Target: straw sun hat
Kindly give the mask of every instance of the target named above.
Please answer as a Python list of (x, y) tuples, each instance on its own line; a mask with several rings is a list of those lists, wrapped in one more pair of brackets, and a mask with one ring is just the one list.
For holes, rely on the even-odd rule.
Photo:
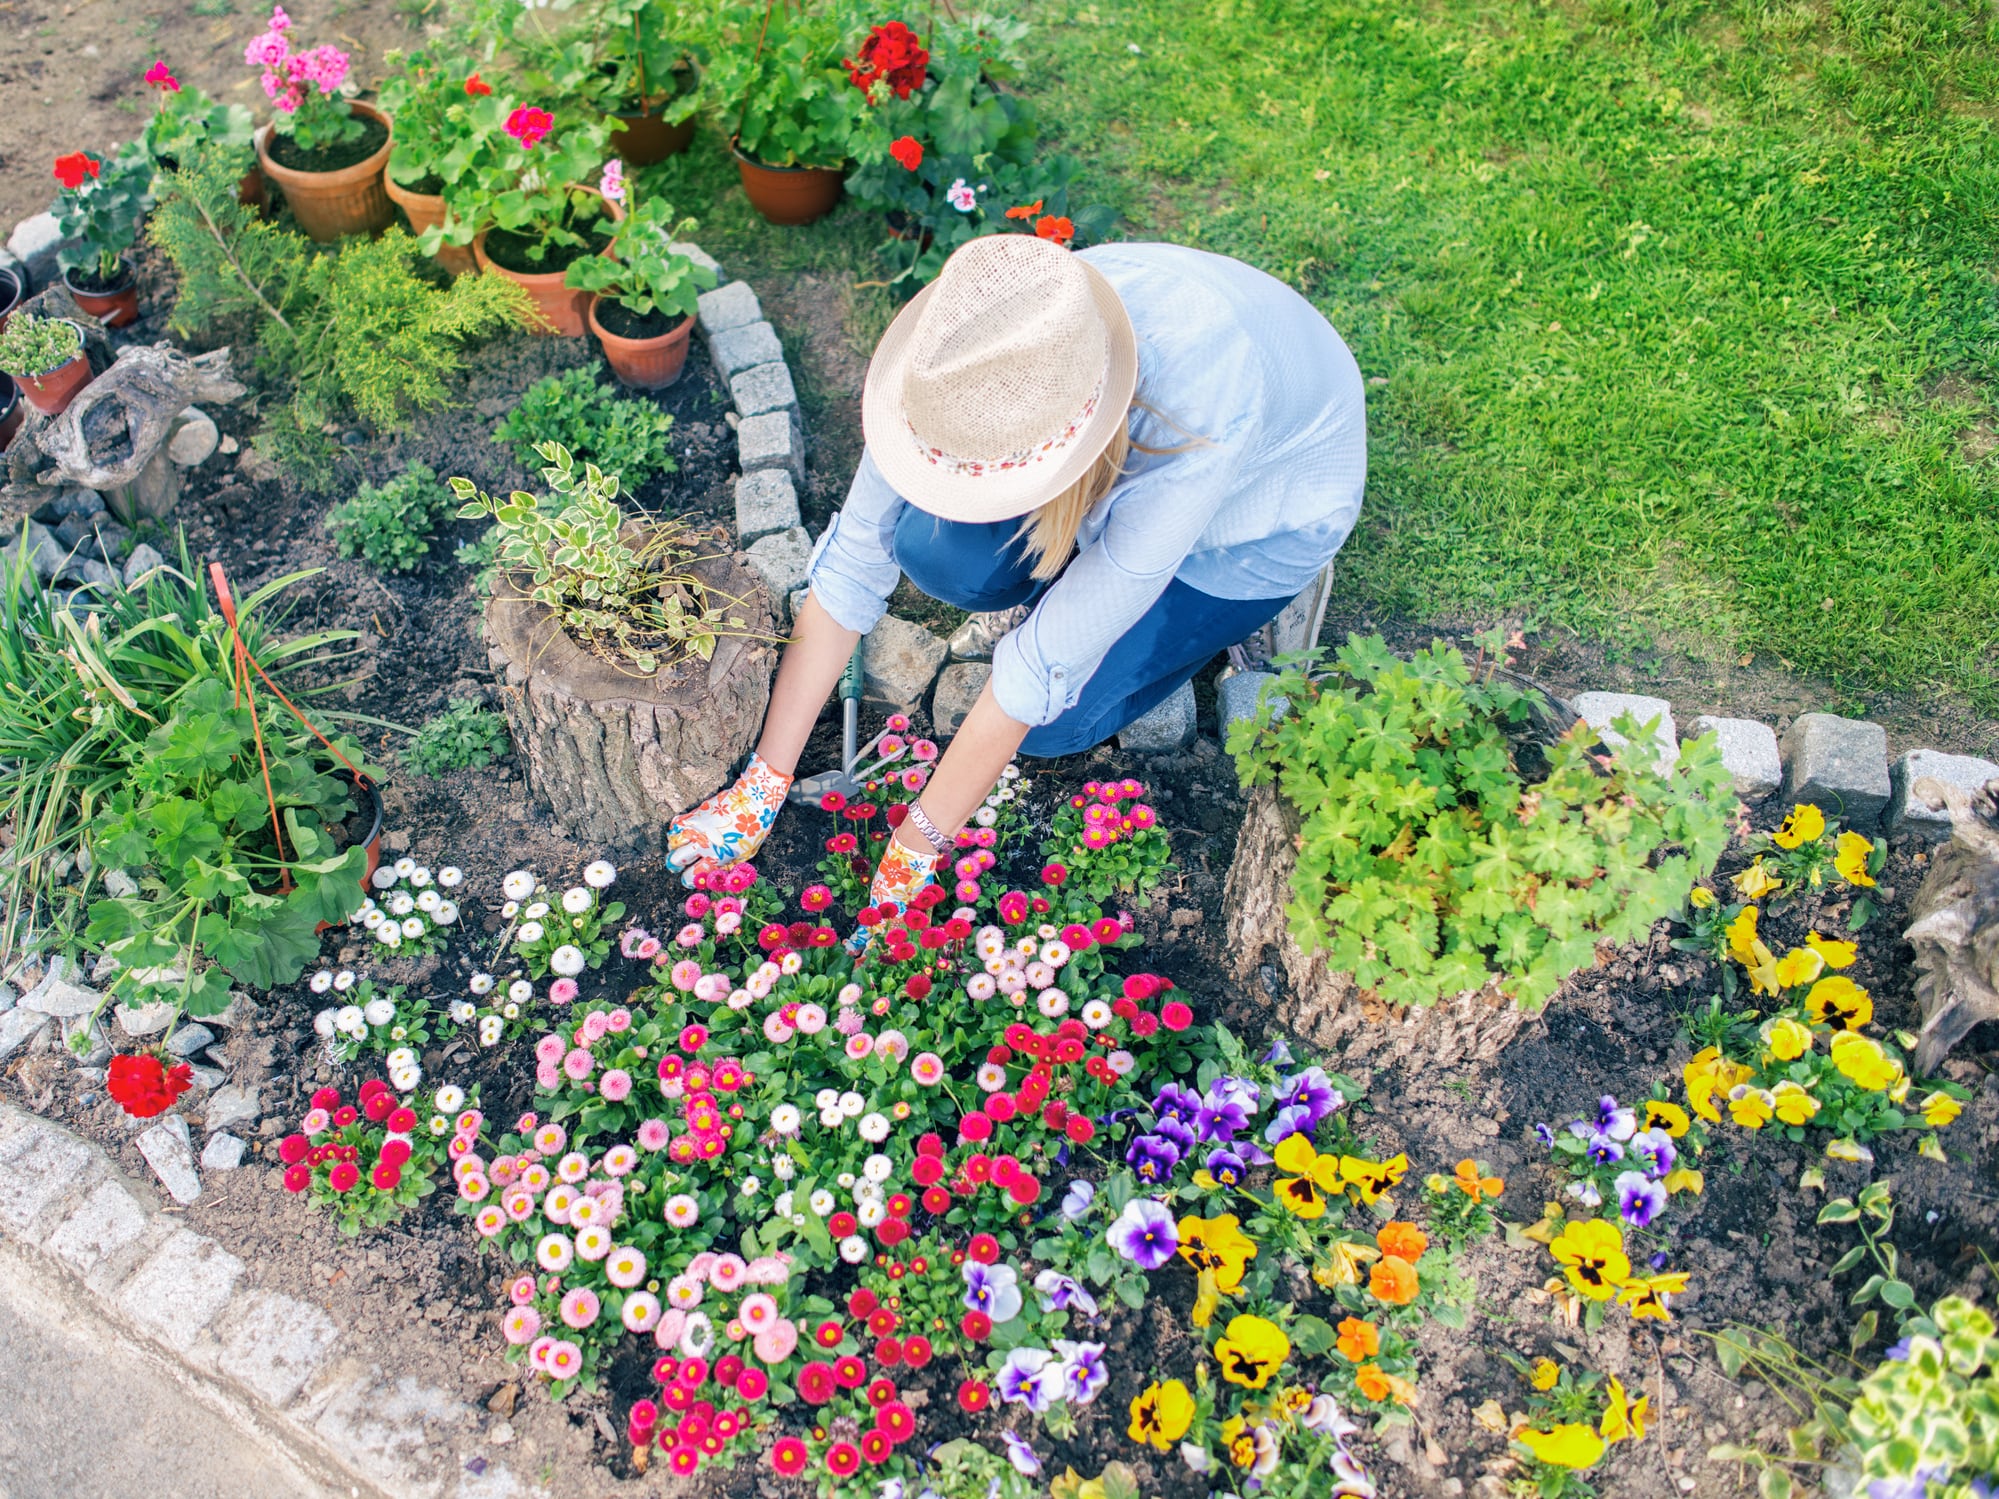
[(1126, 419), (1137, 378), (1136, 340), (1126, 309), (1108, 280), (1074, 253), (1039, 238), (1008, 234), (976, 238), (953, 254), (936, 280), (916, 296), (888, 328), (870, 363), (861, 404), (866, 447), (890, 485), (911, 504), (942, 519), (983, 523), (1023, 516), (1081, 479)]

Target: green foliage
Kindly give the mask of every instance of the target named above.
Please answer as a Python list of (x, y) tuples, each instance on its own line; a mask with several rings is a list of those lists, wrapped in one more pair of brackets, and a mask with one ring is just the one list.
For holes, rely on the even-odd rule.
[(557, 497), (549, 502), (527, 491), (515, 491), (506, 502), (495, 501), (462, 476), (449, 481), (461, 502), (460, 517), (491, 519), (500, 534), (494, 557), (500, 571), (512, 573), (536, 601), (553, 611), (566, 632), (580, 643), (649, 675), (685, 652), (709, 660), (723, 627), (741, 628), (688, 569), (694, 554), (677, 523), (656, 523), (632, 543), (624, 539), (625, 516), (616, 503), (620, 480), (590, 464), (577, 474), (571, 454), (558, 443), (543, 443), (536, 450), (546, 463), (541, 476)]
[(434, 778), (456, 770), (485, 767), (505, 756), (512, 747), (505, 715), (480, 708), (473, 700), (453, 699), (445, 711), (432, 717), (423, 724), (402, 757), (405, 764), (418, 774)]
[(19, 377), (34, 377), (52, 373), (83, 352), (81, 332), (73, 322), (20, 312), (10, 317), (0, 335), (0, 372)]
[(716, 284), (713, 271), (668, 248), (671, 243), (686, 239), (697, 225), (692, 218), (674, 221), (672, 205), (657, 196), (634, 202), (636, 190), (627, 183), (627, 214), (616, 227), (605, 255), (583, 257), (570, 264), (564, 284), (610, 297), (639, 317), (656, 311), (675, 319), (693, 315), (700, 292)]
[[(1888, 1181), (1870, 1182), (1855, 1199), (1839, 1198), (1827, 1202), (1816, 1218), (1818, 1224), (1853, 1224), (1862, 1240), (1840, 1258), (1829, 1273), (1836, 1277), (1865, 1264), (1868, 1272), (1850, 1299), (1851, 1306), (1870, 1306), (1877, 1298), (1893, 1312), (1898, 1330), (1918, 1316), (1914, 1289), (1900, 1278), (1899, 1251), (1890, 1240), (1895, 1214)], [(1878, 1312), (1870, 1309), (1860, 1317), (1850, 1335), (1850, 1344), (1856, 1352), (1873, 1339), (1878, 1325)]]
[(330, 508), (324, 522), (343, 556), (361, 555), (378, 569), (410, 573), (425, 562), (438, 524), (454, 508), (450, 490), (427, 465), (415, 462), (403, 473), (382, 486), (366, 484), (351, 498)]
[(577, 460), (620, 476), (628, 493), (642, 488), (657, 476), (676, 472), (671, 441), (673, 418), (646, 399), (621, 393), (615, 386), (600, 383), (595, 363), (544, 378), (529, 388), (496, 429), (495, 440), (510, 443), (516, 459), (532, 471), (542, 460), (541, 445), (552, 442), (569, 450)]
[[(1440, 643), (1404, 662), (1377, 637), (1350, 637), (1323, 681), (1296, 667), (1281, 674), (1253, 719), (1236, 725), (1229, 738), (1246, 787), (1272, 781), (1303, 824), (1288, 915), (1296, 940), (1395, 1005), (1426, 1004), (1493, 979), (1525, 1008), (1542, 1005), (1567, 975), (1591, 961), (1598, 940), (1639, 941), (1661, 917), (1674, 915), (1726, 845), (1733, 799), (1711, 735), (1684, 747), (1671, 772), (1655, 769), (1650, 729), (1627, 719), (1614, 726), (1628, 741), (1613, 754), (1599, 750), (1595, 733), (1579, 723), (1547, 751), (1547, 775), (1531, 785), (1520, 772), (1506, 731), (1523, 727), (1541, 700)], [(1289, 714), (1273, 722), (1270, 695), (1288, 698)]]
[(395, 121), (388, 173), (398, 184), (410, 187), (433, 179), (440, 183), (454, 179), (462, 169), (463, 157), (476, 133), (470, 112), (477, 96), (467, 94), (465, 84), (477, 71), (478, 63), (461, 55), (435, 57), (424, 51), (393, 50), (383, 55), (388, 71), (379, 93), (380, 105)]
[[(354, 807), (347, 785), (322, 769), (315, 740), (263, 710), (260, 748), (250, 706), (236, 706), (228, 683), (213, 676), (194, 685), (176, 702), (172, 716), (146, 736), (142, 752), (90, 824), (90, 846), (97, 864), (132, 875), (137, 892), (92, 903), (86, 937), (120, 965), (111, 991), (140, 1003), (164, 1000), (198, 1017), (221, 1012), (233, 982), (266, 989), (295, 980), (318, 951), (317, 924), (343, 921), (361, 902), (366, 849), (357, 844), (336, 852), (327, 829)], [(282, 825), (282, 844), (274, 835), (265, 777)], [(341, 747), (348, 760), (361, 764), (359, 747), (348, 741)]]
[[(310, 453), (323, 445), (323, 425), (352, 413), (383, 428), (402, 428), (417, 414), (450, 404), (449, 382), (463, 366), (462, 343), (527, 319), (526, 293), (503, 277), (459, 277), (442, 290), (420, 276), (421, 253), (399, 228), (329, 250), (263, 219), (236, 201), (237, 169), (228, 160), (204, 160), (165, 175), (162, 197), (150, 220), (149, 236), (173, 261), (181, 283), (171, 325), (182, 333), (207, 332), (235, 318), (253, 320), (260, 365), (293, 385), (290, 407), (266, 427), (285, 452)], [(318, 478), (332, 483), (338, 473), (329, 464)]]
[(440, 159), (447, 223), (424, 233), (423, 248), (434, 251), (439, 243), (466, 244), (483, 229), (504, 229), (532, 240), (528, 255), (538, 266), (551, 251), (565, 252), (551, 270), (584, 251), (602, 226), (603, 201), (583, 185), (595, 183), (607, 149), (608, 133), (602, 114), (564, 106), (554, 112), (553, 128), (529, 149), (505, 129), (517, 105), (537, 102), (496, 92), (453, 107), (464, 114), (462, 133)]
[(243, 173), (254, 164), (253, 116), (246, 105), (218, 103), (197, 86), (183, 81), (179, 90), (160, 90), (157, 105), (140, 143), (156, 175), (208, 157)]
[(754, 0), (739, 0), (722, 8), (718, 45), (702, 75), (702, 96), (726, 134), (736, 136), (743, 152), (767, 166), (843, 167), (849, 158), (878, 155), (888, 141), (868, 96), (851, 82), (842, 63), (866, 38), (870, 20), (845, 3), (771, 8)]
[(136, 240), (141, 217), (148, 206), (154, 167), (142, 150), (126, 148), (102, 161), (95, 176), (86, 177), (77, 188), (60, 188), (51, 207), (64, 242), (58, 257), (65, 271), (92, 270), (105, 283), (117, 278), (123, 258)]
[(674, 124), (689, 117), (700, 104), (687, 58), (706, 56), (704, 42), (714, 27), (709, 7), (684, 0), (589, 0), (573, 5), (532, 9), (513, 0), (469, 0), (464, 10), (479, 35), (489, 37), (527, 98), (551, 108), (558, 103), (586, 107), (599, 114), (631, 110), (642, 98)]

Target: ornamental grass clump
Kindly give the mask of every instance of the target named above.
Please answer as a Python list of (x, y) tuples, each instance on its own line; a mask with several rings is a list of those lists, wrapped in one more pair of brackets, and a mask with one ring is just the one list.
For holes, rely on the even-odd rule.
[[(1295, 940), (1393, 1005), (1422, 1005), (1494, 982), (1525, 1009), (1543, 1005), (1567, 976), (1591, 961), (1597, 942), (1640, 940), (1657, 920), (1678, 913), (1695, 881), (1709, 873), (1726, 843), (1735, 802), (1711, 735), (1684, 745), (1670, 770), (1657, 767), (1648, 728), (1625, 717), (1613, 727), (1625, 742), (1612, 750), (1581, 723), (1540, 749), (1546, 772), (1530, 779), (1522, 737), (1547, 706), (1540, 695), (1497, 674), (1495, 638), (1476, 663), (1442, 643), (1402, 661), (1377, 637), (1352, 636), (1323, 676), (1297, 666), (1279, 676), (1254, 719), (1236, 725), (1229, 739), (1246, 787), (1270, 782), (1301, 821), (1288, 915)], [(1292, 708), (1277, 718), (1268, 700), (1282, 696)]]

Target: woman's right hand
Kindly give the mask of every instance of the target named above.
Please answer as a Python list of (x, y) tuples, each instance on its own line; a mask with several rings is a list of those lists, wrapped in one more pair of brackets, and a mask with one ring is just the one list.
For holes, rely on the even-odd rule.
[(680, 874), (684, 885), (692, 887), (699, 875), (750, 858), (762, 847), (794, 778), (773, 768), (755, 753), (737, 781), (673, 820), (669, 827), (667, 865)]

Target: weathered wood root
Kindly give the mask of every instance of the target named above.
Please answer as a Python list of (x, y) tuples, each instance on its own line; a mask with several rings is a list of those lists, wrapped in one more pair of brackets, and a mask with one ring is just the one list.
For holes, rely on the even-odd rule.
[(1999, 1018), (1999, 780), (1991, 781), (1974, 794), (1926, 776), (1915, 783), (1912, 793), (1933, 809), (1947, 807), (1953, 823), (1952, 839), (1936, 851), (1926, 878), (1910, 907), (1904, 938), (1913, 946), (1918, 974), (1915, 989), (1924, 1019), (1913, 1061), (1917, 1075), (1932, 1073), (1951, 1048), (1979, 1021)]

